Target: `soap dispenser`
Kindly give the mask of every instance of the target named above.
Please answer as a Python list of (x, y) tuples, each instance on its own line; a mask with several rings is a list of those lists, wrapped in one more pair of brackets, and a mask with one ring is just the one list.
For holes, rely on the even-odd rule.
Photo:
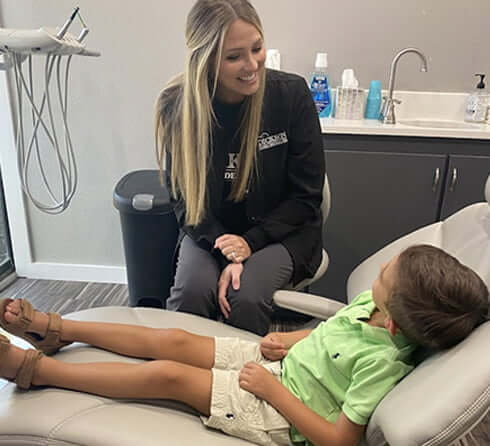
[(465, 110), (464, 120), (468, 122), (480, 123), (484, 123), (486, 120), (487, 111), (490, 104), (490, 96), (485, 89), (485, 84), (484, 80), (486, 75), (484, 74), (475, 74), (475, 76), (480, 76), (480, 80), (477, 85), (476, 91), (470, 94), (467, 99)]

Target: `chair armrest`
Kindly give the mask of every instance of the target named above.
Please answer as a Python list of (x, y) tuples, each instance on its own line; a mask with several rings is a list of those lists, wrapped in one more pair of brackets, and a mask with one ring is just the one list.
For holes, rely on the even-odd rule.
[(302, 290), (310, 285), (315, 282), (323, 276), (327, 269), (329, 264), (329, 257), (327, 252), (322, 248), (322, 259), (320, 264), (317, 270), (312, 278), (307, 278), (303, 280), (295, 286), (290, 285), (285, 289), (291, 290), (298, 291)]
[(490, 321), (476, 329), (470, 336), (453, 348), (431, 356), (419, 365), (390, 392), (385, 397), (374, 411), (367, 428), (366, 437), (368, 445), (372, 446), (385, 444), (413, 446), (422, 445), (449, 445), (472, 429), (488, 412), (490, 400), (490, 355), (488, 355), (488, 341), (490, 337)]
[(273, 298), (274, 303), (278, 306), (284, 308), (306, 314), (322, 319), (326, 319), (334, 315), (339, 310), (345, 306), (343, 303), (326, 298), (302, 292), (285, 290), (281, 290), (274, 293)]

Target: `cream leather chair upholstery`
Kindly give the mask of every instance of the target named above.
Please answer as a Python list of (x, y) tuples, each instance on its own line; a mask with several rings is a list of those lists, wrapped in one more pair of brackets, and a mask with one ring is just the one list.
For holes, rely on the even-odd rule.
[[(154, 401), (115, 400), (77, 392), (52, 388), (23, 391), (18, 390), (15, 385), (4, 381), (0, 393), (0, 445), (11, 446), (194, 446), (242, 446), (252, 444), (206, 428), (195, 411), (181, 404), (162, 400)], [(66, 316), (74, 319), (126, 323), (160, 327), (177, 327), (201, 334), (223, 336), (239, 336), (245, 339), (259, 339), (256, 335), (193, 315), (157, 309), (121, 307), (104, 307), (77, 312)], [(56, 353), (56, 358), (68, 362), (122, 361), (135, 363), (141, 360), (124, 357), (83, 344), (73, 344)], [(17, 338), (14, 343), (26, 347), (28, 344)]]
[[(165, 401), (139, 401), (113, 400), (77, 392), (50, 388), (21, 392), (11, 383), (3, 382), (0, 391), (0, 445), (19, 446), (47, 445), (52, 446), (195, 446), (230, 446), (251, 444), (203, 427), (196, 413), (182, 405)], [(371, 446), (449, 445), (464, 436), (488, 411), (490, 399), (490, 357), (489, 353), (490, 321), (481, 326), (467, 339), (454, 348), (427, 359), (391, 391), (376, 409), (367, 428), (364, 444)], [(351, 275), (348, 286), (350, 300), (360, 291), (369, 288), (381, 264), (405, 247), (415, 243), (430, 243), (443, 247), (480, 273), (483, 279), (490, 285), (490, 206), (486, 203), (479, 203), (467, 207), (446, 220), (421, 229), (392, 243), (362, 263)], [(255, 335), (216, 322), (185, 314), (144, 308), (107, 307), (72, 313), (69, 317), (74, 319), (108, 321), (163, 327), (179, 327), (200, 334), (224, 336), (239, 336), (246, 339), (259, 339)], [(323, 298), (293, 291), (278, 291), (274, 298), (279, 305), (323, 318), (332, 314), (343, 304)], [(112, 361), (137, 362), (138, 360), (123, 357), (82, 344), (74, 344), (60, 351), (55, 357), (69, 362)], [(487, 184), (487, 199), (490, 203), (490, 180)], [(17, 340), (17, 344), (26, 344)]]

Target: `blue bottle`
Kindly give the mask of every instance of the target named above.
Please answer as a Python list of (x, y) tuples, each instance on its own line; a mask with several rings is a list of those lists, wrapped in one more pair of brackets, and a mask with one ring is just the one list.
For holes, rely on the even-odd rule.
[(327, 53), (317, 53), (315, 65), (315, 70), (312, 74), (311, 79), (310, 90), (317, 109), (318, 114), (322, 117), (326, 117), (330, 116), (332, 107), (329, 89), (327, 71), (328, 64), (327, 59)]
[(371, 82), (366, 103), (365, 116), (366, 119), (379, 119), (380, 115), (380, 111), (382, 98), (381, 87), (381, 82), (378, 80), (373, 80)]

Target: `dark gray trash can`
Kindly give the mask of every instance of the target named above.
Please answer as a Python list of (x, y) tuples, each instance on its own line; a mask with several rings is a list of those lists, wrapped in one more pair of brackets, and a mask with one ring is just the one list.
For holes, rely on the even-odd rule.
[(114, 206), (119, 210), (126, 263), (130, 306), (147, 306), (165, 308), (166, 303), (173, 280), (173, 257), (179, 231), (175, 216), (170, 203), (170, 196), (166, 186), (161, 184), (158, 170), (141, 170), (127, 173), (116, 185), (113, 198)]

